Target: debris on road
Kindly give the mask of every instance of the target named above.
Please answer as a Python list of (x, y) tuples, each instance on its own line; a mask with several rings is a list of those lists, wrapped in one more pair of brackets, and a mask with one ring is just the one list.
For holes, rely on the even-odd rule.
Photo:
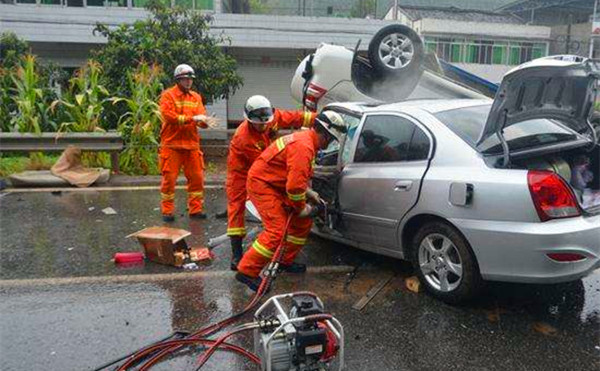
[(201, 248), (194, 248), (190, 249), (189, 253), (189, 257), (193, 262), (202, 263), (209, 263), (214, 259), (214, 255), (209, 249), (204, 247), (199, 247)]
[(95, 207), (90, 207), (89, 206), (88, 211), (94, 211), (95, 209)]
[(352, 308), (359, 311), (365, 308), (368, 303), (386, 286), (395, 275), (393, 272), (385, 277), (374, 286), (358, 301), (352, 306)]
[(119, 252), (121, 253), (116, 253), (114, 256), (114, 260), (115, 264), (126, 264), (131, 263), (142, 262), (144, 258), (144, 257), (143, 253), (139, 252)]
[(197, 264), (195, 263), (188, 263), (181, 266), (186, 270), (198, 270), (199, 268)]
[(535, 331), (544, 335), (549, 336), (555, 336), (558, 334), (558, 330), (554, 327), (546, 323), (542, 322), (534, 322), (532, 326), (534, 330)]
[(405, 281), (406, 288), (410, 291), (415, 293), (419, 293), (421, 290), (420, 282), (416, 276), (413, 276), (406, 278)]
[(129, 235), (125, 238), (136, 237), (143, 248), (147, 258), (152, 261), (161, 264), (179, 266), (184, 263), (180, 259), (176, 258), (175, 253), (187, 253), (189, 249), (184, 239), (192, 234), (191, 232), (181, 229), (165, 227), (158, 227), (156, 226), (147, 228)]
[(501, 314), (504, 314), (508, 312), (504, 309), (499, 308), (495, 308), (495, 309), (487, 311), (486, 312), (486, 316), (488, 320), (489, 321), (493, 323), (499, 322)]
[(102, 212), (106, 215), (115, 215), (117, 214), (116, 209), (115, 211), (112, 207), (108, 207), (104, 209), (102, 209)]

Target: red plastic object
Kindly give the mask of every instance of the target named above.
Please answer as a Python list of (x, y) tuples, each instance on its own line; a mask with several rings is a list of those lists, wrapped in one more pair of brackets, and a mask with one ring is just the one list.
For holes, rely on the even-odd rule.
[(116, 253), (114, 256), (114, 260), (116, 264), (128, 264), (133, 263), (142, 262), (144, 258), (144, 256), (142, 252), (125, 252), (123, 253)]

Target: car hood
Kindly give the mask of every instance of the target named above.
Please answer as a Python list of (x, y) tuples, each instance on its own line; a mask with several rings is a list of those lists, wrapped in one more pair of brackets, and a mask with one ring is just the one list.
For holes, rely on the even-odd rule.
[(496, 95), (486, 123), (477, 143), (479, 145), (489, 137), (497, 133), (501, 134), (502, 129), (517, 123), (538, 118), (555, 119), (577, 131), (588, 127), (588, 119), (595, 101), (597, 86), (597, 81), (600, 77), (600, 61), (588, 59), (576, 56), (552, 56), (534, 60), (519, 66), (506, 74)]

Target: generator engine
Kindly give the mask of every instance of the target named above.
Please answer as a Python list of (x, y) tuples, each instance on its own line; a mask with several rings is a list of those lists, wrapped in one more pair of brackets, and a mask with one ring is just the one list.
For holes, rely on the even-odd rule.
[[(344, 339), (343, 328), (339, 321), (329, 314), (325, 313), (323, 303), (315, 294), (308, 292), (275, 295), (265, 302), (255, 313), (255, 321), (261, 325), (254, 332), (254, 342), (255, 352), (261, 360), (261, 369), (268, 371), (316, 371), (333, 370), (336, 363), (340, 371), (344, 365)], [(289, 303), (285, 306), (284, 301)]]

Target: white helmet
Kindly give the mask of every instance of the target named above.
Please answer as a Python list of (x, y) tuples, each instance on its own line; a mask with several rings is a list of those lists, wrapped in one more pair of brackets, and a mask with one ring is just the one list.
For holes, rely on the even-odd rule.
[(180, 78), (186, 77), (191, 78), (195, 78), (195, 73), (192, 67), (186, 64), (180, 64), (175, 68), (174, 73), (174, 77), (176, 80)]
[(337, 139), (338, 143), (340, 141), (345, 133), (347, 133), (347, 125), (344, 121), (342, 117), (336, 112), (330, 110), (321, 112), (315, 119), (315, 124), (316, 124), (322, 127), (330, 134)]
[(270, 102), (266, 97), (259, 95), (254, 95), (249, 98), (246, 102), (244, 109), (244, 117), (252, 123), (257, 124), (266, 124), (270, 123), (273, 119), (274, 115), (272, 106)]

